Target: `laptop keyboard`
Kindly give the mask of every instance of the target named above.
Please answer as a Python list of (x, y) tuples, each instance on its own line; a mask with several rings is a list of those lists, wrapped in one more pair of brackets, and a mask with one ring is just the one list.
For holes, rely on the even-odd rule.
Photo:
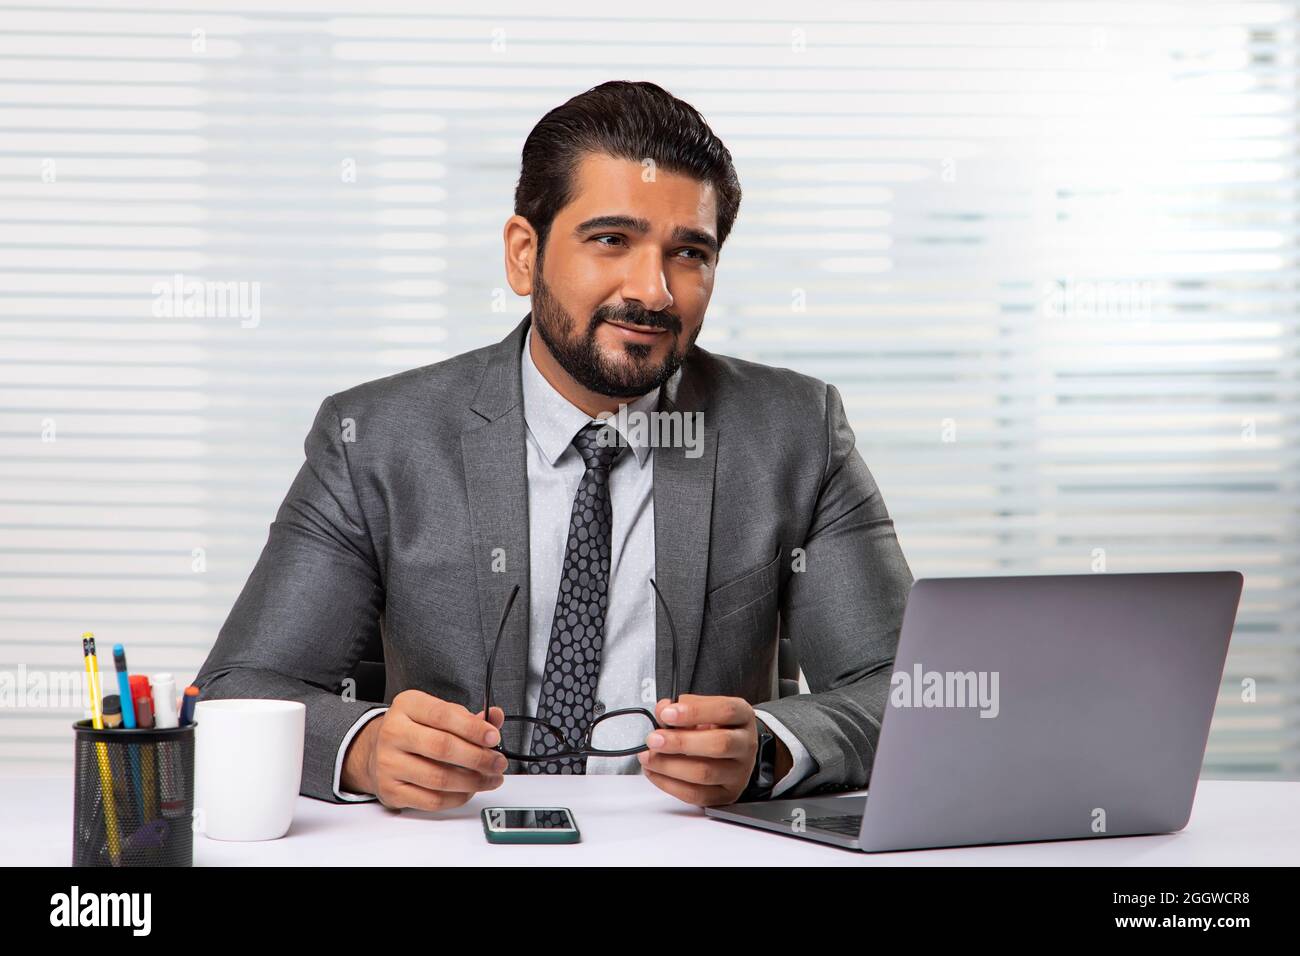
[[(807, 826), (856, 837), (860, 834), (863, 816), (861, 812), (852, 814), (832, 815), (809, 817), (804, 821)], [(788, 823), (796, 822), (794, 816), (780, 818), (781, 822)]]

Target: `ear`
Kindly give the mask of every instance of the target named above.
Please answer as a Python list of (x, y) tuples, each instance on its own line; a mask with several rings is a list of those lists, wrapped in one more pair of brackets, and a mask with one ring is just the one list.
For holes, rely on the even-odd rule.
[(538, 246), (538, 236), (530, 223), (523, 216), (513, 215), (507, 221), (503, 230), (503, 239), (507, 282), (517, 296), (531, 296), (536, 265), (536, 253)]

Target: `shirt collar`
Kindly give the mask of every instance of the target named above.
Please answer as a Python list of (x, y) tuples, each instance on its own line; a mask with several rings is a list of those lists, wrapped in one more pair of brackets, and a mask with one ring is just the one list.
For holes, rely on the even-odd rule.
[[(554, 389), (536, 366), (531, 357), (531, 324), (523, 344), (521, 366), (523, 405), (527, 427), (551, 465), (555, 465), (581, 428), (593, 421), (600, 421), (589, 416)], [(647, 429), (621, 428), (618, 413), (608, 418), (608, 424), (617, 429), (636, 455), (639, 465), (644, 465), (651, 449), (642, 439)], [(660, 386), (628, 403), (627, 411), (649, 412), (657, 407)]]

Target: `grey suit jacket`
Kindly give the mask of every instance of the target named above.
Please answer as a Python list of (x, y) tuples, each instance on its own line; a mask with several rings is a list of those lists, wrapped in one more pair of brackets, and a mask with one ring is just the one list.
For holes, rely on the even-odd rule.
[[(270, 527), (268, 540), (197, 679), (203, 699), (243, 697), (293, 699), (306, 704), (306, 737), (301, 793), (332, 802), (336, 755), (347, 730), (376, 703), (351, 699), (349, 680), (367, 643), (382, 634), (387, 702), (408, 687), (481, 710), (488, 650), (511, 586), (521, 587), (497, 657), (492, 704), (522, 714), (528, 634), (529, 544), (520, 353), (530, 314), (502, 341), (434, 364), (357, 386), (325, 399), (305, 442), (306, 459)], [(903, 613), (913, 579), (876, 483), (858, 452), (836, 388), (803, 374), (710, 353), (697, 346), (661, 391), (660, 410), (704, 413), (703, 455), (690, 458), (682, 446), (654, 449), (655, 569), (679, 634), (679, 693), (737, 696), (764, 706), (805, 744), (818, 767), (783, 797), (865, 787), (869, 779)], [(776, 699), (777, 634), (790, 638), (812, 693)], [(672, 637), (656, 605), (656, 696), (670, 695)], [(517, 723), (507, 724), (506, 745), (521, 748)]]

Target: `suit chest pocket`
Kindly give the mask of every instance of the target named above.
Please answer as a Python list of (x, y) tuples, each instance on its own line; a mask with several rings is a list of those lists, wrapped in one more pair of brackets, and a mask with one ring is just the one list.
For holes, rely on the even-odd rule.
[(779, 546), (772, 558), (761, 566), (736, 579), (711, 590), (707, 595), (706, 604), (709, 622), (716, 623), (741, 611), (771, 594), (776, 588), (779, 578), (780, 551)]

